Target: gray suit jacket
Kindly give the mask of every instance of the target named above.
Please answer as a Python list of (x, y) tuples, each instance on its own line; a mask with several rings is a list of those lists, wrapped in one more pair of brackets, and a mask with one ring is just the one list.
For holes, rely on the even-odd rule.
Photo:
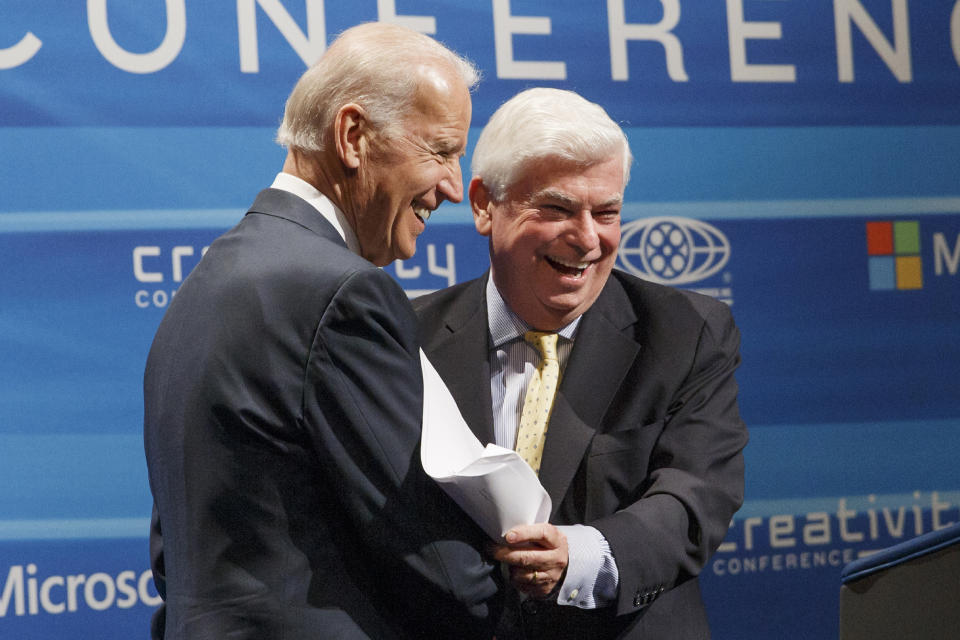
[(496, 585), (480, 552), (483, 535), (423, 473), (419, 463), (422, 388), (414, 314), (402, 289), (381, 270), (347, 250), (334, 228), (304, 200), (281, 190), (266, 189), (238, 225), (215, 241), (178, 291), (157, 332), (148, 359), (144, 381), (146, 454), (155, 506), (151, 543), (155, 581), (166, 602), (155, 618), (153, 637), (263, 639), (439, 637), (491, 637)]
[[(652, 284), (615, 270), (594, 305), (584, 315), (556, 397), (543, 455), (540, 479), (553, 501), (553, 524), (587, 524), (600, 530), (610, 544), (619, 572), (619, 593), (615, 605), (591, 611), (546, 604), (528, 604), (519, 610), (526, 638), (709, 638), (706, 615), (696, 578), (725, 535), (731, 518), (743, 501), (743, 451), (748, 433), (739, 415), (734, 371), (739, 363), (739, 335), (727, 306), (705, 296)], [(446, 382), (469, 424), (483, 444), (493, 441), (488, 355), (485, 277), (415, 300), (424, 350)]]

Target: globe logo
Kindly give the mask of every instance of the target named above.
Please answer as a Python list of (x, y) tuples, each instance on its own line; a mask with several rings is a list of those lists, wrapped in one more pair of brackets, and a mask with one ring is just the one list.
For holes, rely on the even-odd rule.
[(662, 284), (675, 285), (686, 284), (703, 280), (719, 272), (728, 262), (730, 255), (730, 244), (725, 235), (710, 224), (694, 219), (678, 217), (655, 217), (638, 219), (623, 225), (621, 231), (621, 241), (617, 256), (626, 270), (649, 281)]

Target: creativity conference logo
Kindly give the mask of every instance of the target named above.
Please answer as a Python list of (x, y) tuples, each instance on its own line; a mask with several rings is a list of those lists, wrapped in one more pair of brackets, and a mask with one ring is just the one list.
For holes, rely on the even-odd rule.
[[(623, 225), (618, 258), (626, 270), (648, 281), (673, 286), (687, 285), (705, 280), (719, 273), (728, 263), (731, 252), (729, 240), (719, 229), (703, 221), (680, 217), (654, 217), (638, 219)], [(728, 303), (732, 302), (730, 287), (715, 287), (696, 290), (724, 300)]]
[(960, 515), (960, 492), (935, 490), (931, 492), (914, 491), (908, 494), (875, 494), (794, 501), (777, 501), (777, 513), (766, 514), (756, 513), (756, 506), (746, 502), (744, 508), (755, 513), (746, 517), (738, 513), (710, 566), (717, 577), (790, 571), (812, 570), (831, 567), (840, 568), (857, 558), (866, 556), (911, 538), (952, 526)]
[(918, 221), (876, 221), (866, 223), (866, 231), (870, 289), (875, 291), (894, 290), (916, 290), (923, 288), (922, 262), (920, 254), (920, 234)]

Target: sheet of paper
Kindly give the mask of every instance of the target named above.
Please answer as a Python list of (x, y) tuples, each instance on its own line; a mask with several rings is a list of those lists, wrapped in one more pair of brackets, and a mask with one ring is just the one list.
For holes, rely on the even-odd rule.
[(514, 525), (547, 522), (551, 508), (550, 498), (531, 468), (516, 452), (493, 444), (482, 446), (464, 420), (453, 398), (439, 374), (421, 350), (424, 390), (421, 460), (424, 469), (478, 524), (492, 539), (499, 540)]

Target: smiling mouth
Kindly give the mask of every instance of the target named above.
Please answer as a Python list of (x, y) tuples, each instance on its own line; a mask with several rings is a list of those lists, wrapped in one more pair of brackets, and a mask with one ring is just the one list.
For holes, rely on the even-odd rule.
[(575, 278), (581, 278), (584, 272), (593, 263), (589, 262), (574, 262), (554, 257), (546, 256), (545, 258), (548, 264), (554, 269), (564, 275), (571, 276)]

